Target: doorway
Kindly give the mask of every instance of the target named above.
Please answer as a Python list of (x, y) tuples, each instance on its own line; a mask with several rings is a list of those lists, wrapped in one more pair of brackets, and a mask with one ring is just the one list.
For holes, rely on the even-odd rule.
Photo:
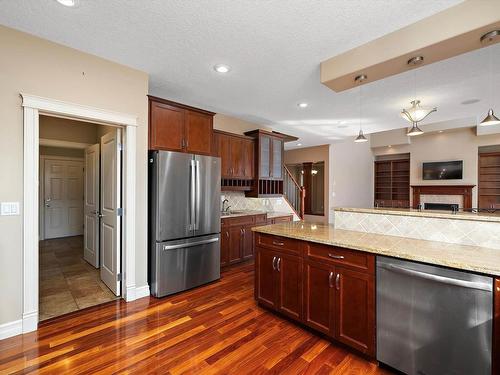
[(122, 181), (121, 128), (49, 116), (40, 115), (39, 120), (40, 155), (39, 212), (40, 234), (39, 253), (39, 321), (117, 299), (121, 293), (121, 233)]

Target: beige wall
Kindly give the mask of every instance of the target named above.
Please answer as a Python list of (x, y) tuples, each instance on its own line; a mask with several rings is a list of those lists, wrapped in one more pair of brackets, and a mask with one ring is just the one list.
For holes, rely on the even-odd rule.
[[(91, 55), (0, 26), (0, 49), (2, 57), (0, 63), (0, 175), (8, 177), (9, 183), (0, 183), (0, 201), (18, 201), (22, 203), (23, 181), (23, 121), (20, 92), (120, 112), (128, 113), (138, 116), (139, 127), (137, 134), (137, 177), (136, 286), (140, 287), (147, 284), (147, 111), (148, 75), (144, 73)], [(0, 310), (0, 324), (21, 319), (22, 305), (22, 216), (0, 216), (0, 299), (2, 303)]]
[(93, 144), (97, 142), (97, 129), (100, 125), (50, 116), (40, 116), (39, 123), (39, 138), (52, 139), (73, 142)]
[(328, 189), (329, 183), (329, 145), (320, 145), (322, 146), (309, 147), (290, 150), (286, 150), (284, 154), (284, 164), (295, 164), (307, 162), (315, 162), (324, 161), (325, 165), (324, 188), (325, 195), (324, 200), (324, 209), (325, 211), (323, 216), (311, 215), (305, 215), (305, 220), (311, 221), (328, 222), (329, 198)]
[(330, 204), (329, 221), (334, 222), (334, 207), (373, 207), (373, 155), (368, 143), (355, 143), (353, 138), (349, 138), (342, 142), (330, 144), (330, 176), (329, 190), (330, 198)]
[(242, 134), (248, 131), (257, 129), (261, 129), (270, 130), (267, 126), (259, 125), (236, 118), (227, 115), (219, 114), (215, 114), (213, 122), (214, 129), (225, 131), (237, 134)]
[[(476, 136), (475, 128), (467, 128), (447, 132), (426, 134), (412, 138), (411, 144), (390, 147), (373, 148), (374, 155), (383, 155), (405, 153), (410, 153), (410, 185), (417, 185), (422, 184), (431, 185), (431, 184), (440, 185), (447, 184), (452, 185), (471, 184), (478, 185), (478, 147), (483, 146), (500, 145), (500, 134), (480, 136)], [(451, 160), (464, 160), (463, 180), (431, 181), (422, 179), (422, 163), (432, 161), (448, 161)], [(477, 208), (477, 187), (473, 189), (473, 206)]]

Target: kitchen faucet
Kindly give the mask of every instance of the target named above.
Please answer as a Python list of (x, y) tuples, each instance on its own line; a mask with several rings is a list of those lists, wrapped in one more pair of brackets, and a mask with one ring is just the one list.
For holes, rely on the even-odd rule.
[(224, 199), (222, 203), (222, 212), (227, 212), (231, 206), (229, 204), (225, 209), (224, 207), (225, 203), (229, 203), (228, 199)]

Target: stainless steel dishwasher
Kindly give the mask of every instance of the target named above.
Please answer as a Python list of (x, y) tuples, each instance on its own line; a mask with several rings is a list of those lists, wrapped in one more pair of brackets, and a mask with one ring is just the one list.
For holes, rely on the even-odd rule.
[(489, 277), (385, 257), (377, 256), (377, 360), (410, 375), (476, 375), (491, 374), (493, 297), (493, 279)]

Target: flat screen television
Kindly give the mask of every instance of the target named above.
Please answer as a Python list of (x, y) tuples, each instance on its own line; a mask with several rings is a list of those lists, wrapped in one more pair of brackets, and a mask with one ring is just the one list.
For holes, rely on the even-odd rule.
[(463, 179), (463, 161), (446, 161), (442, 162), (423, 162), (423, 180), (440, 180)]

